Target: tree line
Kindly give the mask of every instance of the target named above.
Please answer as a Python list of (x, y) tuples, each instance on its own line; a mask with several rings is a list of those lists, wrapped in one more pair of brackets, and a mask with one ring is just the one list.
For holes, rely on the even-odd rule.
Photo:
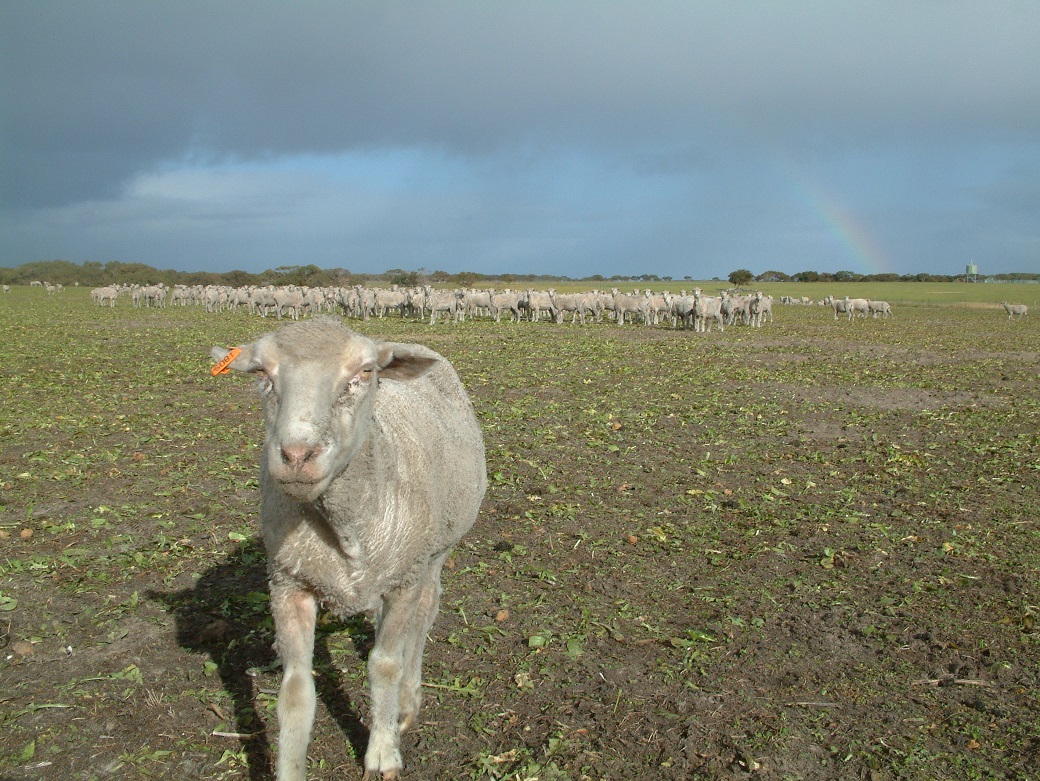
[[(241, 286), (292, 285), (315, 287), (382, 284), (409, 287), (426, 284), (462, 287), (474, 287), (494, 285), (518, 287), (533, 283), (581, 281), (596, 285), (608, 282), (672, 282), (674, 277), (651, 274), (602, 276), (598, 274), (576, 279), (559, 275), (503, 274), (492, 275), (469, 271), (455, 273), (421, 268), (415, 270), (391, 269), (379, 274), (353, 272), (344, 268), (322, 269), (315, 265), (286, 265), (256, 273), (237, 270), (218, 272), (198, 271), (158, 270), (146, 264), (112, 261), (105, 263), (90, 261), (79, 264), (63, 260), (47, 260), (27, 263), (16, 267), (0, 268), (0, 283), (11, 285), (26, 284), (35, 280), (70, 286), (96, 287), (117, 284), (217, 285)], [(746, 286), (754, 282), (892, 282), (900, 281), (939, 282), (965, 281), (965, 275), (905, 274), (888, 273), (863, 275), (848, 271), (829, 272), (803, 271), (792, 275), (772, 270), (756, 275), (746, 268), (730, 272), (728, 279), (734, 286)], [(1030, 273), (992, 274), (989, 278), (1004, 281), (1040, 281), (1040, 274)]]
[[(745, 286), (754, 281), (761, 282), (918, 282), (962, 282), (969, 281), (965, 274), (955, 275), (944, 275), (925, 273), (910, 274), (882, 273), (864, 275), (852, 271), (820, 272), (809, 270), (790, 275), (780, 271), (767, 271), (757, 275), (746, 269), (739, 269), (730, 273), (728, 280), (736, 286)], [(986, 275), (986, 278), (1003, 281), (1040, 281), (1040, 274), (1032, 273), (1005, 273), (1003, 274)]]

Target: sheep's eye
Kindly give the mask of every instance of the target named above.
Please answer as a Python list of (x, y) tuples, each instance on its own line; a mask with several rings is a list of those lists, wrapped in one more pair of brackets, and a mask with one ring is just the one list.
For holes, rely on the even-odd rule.
[(346, 403), (352, 400), (353, 398), (361, 388), (366, 387), (371, 383), (374, 372), (373, 368), (366, 368), (361, 370), (351, 378), (340, 395), (339, 403)]

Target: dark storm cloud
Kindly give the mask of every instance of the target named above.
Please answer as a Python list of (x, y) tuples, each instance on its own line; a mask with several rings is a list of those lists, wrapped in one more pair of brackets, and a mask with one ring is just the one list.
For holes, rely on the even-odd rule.
[[(999, 147), (1013, 166), (1014, 148), (1036, 164), (1040, 110), (1039, 6), (1031, 3), (524, 3), (8, 2), (0, 9), (3, 199), (8, 215), (119, 199), (138, 177), (182, 167), (265, 164), (301, 156), (330, 157), (417, 148), (467, 171), (502, 172), (512, 188), (523, 170), (539, 171), (563, 155), (591, 161), (603, 183), (589, 182), (584, 190), (597, 191), (616, 169), (618, 187), (638, 187), (650, 178), (687, 177), (683, 186), (664, 185), (674, 211), (703, 203), (700, 190), (739, 192), (746, 162), (757, 164), (742, 189), (770, 189), (761, 162), (791, 160), (827, 179), (829, 170), (851, 172), (859, 159), (915, 157), (933, 148)], [(857, 205), (857, 189), (837, 175), (834, 186)], [(1016, 189), (1013, 175), (1005, 182), (986, 182), (992, 192)]]

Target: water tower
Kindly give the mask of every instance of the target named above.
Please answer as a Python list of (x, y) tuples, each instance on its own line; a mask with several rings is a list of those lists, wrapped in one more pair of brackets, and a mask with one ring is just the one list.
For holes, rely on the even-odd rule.
[(968, 264), (966, 267), (966, 281), (977, 282), (978, 268), (976, 264)]

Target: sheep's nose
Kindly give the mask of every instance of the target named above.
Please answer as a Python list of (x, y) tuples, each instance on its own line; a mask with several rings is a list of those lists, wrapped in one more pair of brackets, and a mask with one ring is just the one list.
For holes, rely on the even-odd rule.
[(319, 445), (315, 445), (304, 443), (295, 443), (293, 444), (283, 445), (280, 452), (283, 463), (294, 468), (299, 468), (311, 461), (320, 454), (322, 449)]

